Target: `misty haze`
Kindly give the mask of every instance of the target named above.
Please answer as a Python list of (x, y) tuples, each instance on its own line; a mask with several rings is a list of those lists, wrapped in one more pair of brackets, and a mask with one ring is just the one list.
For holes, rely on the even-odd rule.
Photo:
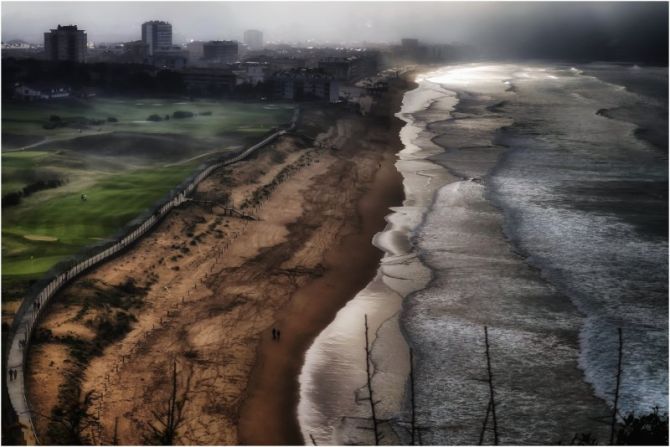
[(2, 444), (20, 445), (668, 445), (668, 2), (35, 2), (2, 2)]

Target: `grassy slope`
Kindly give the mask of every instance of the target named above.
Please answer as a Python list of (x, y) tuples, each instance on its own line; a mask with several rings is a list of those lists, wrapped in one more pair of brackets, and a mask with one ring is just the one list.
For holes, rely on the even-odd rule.
[[(76, 252), (79, 248), (93, 243), (100, 238), (108, 237), (163, 196), (192, 172), (194, 164), (187, 164), (157, 170), (145, 169), (107, 176), (85, 191), (89, 200), (83, 202), (78, 192), (60, 194), (50, 200), (28, 199), (26, 205), (5, 214), (3, 221), (3, 247), (6, 251), (3, 266), (3, 275), (30, 275), (42, 273), (64, 256)], [(27, 240), (25, 236), (48, 236), (58, 239), (52, 242)]]
[[(153, 147), (142, 154), (142, 165), (137, 164), (133, 159), (121, 159), (110, 155), (109, 147), (124, 143), (124, 132), (140, 132), (144, 134), (163, 134), (169, 140), (172, 133), (184, 137), (184, 160), (232, 143), (244, 144), (275, 126), (290, 120), (291, 111), (284, 107), (254, 104), (199, 102), (178, 103), (162, 100), (139, 100), (97, 99), (88, 103), (74, 102), (55, 102), (35, 104), (3, 104), (3, 133), (11, 133), (15, 136), (40, 135), (52, 140), (63, 139), (61, 144), (49, 143), (50, 150), (35, 149), (18, 152), (4, 152), (2, 156), (2, 194), (17, 190), (39, 178), (58, 176), (69, 180), (66, 185), (57, 189), (41, 191), (24, 200), (21, 205), (3, 210), (2, 231), (3, 285), (38, 277), (56, 263), (102, 238), (108, 237), (157, 201), (189, 175), (202, 160), (167, 165), (161, 146), (155, 147), (156, 139), (145, 139)], [(44, 130), (41, 125), (53, 114), (63, 117), (80, 116), (100, 119), (115, 116), (120, 122), (101, 125), (101, 132), (110, 132), (108, 141), (97, 129), (80, 131), (73, 129)], [(152, 113), (169, 114), (177, 110), (197, 112), (211, 111), (212, 115), (155, 123), (141, 122)], [(24, 238), (33, 235), (53, 237), (57, 241), (37, 241)], [(86, 147), (87, 140), (80, 141), (88, 134), (93, 136), (90, 148)], [(88, 201), (81, 201), (81, 193), (87, 193)]]
[(2, 159), (2, 194), (19, 190), (28, 184), (33, 178), (38, 169), (40, 160), (49, 154), (42, 152), (26, 151), (9, 154), (3, 154)]

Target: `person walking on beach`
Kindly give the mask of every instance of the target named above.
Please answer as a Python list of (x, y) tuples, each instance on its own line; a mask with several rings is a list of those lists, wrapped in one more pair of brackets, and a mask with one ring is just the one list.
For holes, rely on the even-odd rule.
[(281, 334), (279, 329), (277, 329), (276, 332), (276, 338), (278, 342), (280, 340), (280, 336)]
[(276, 330), (273, 326), (272, 331), (272, 339), (275, 340), (276, 340)]

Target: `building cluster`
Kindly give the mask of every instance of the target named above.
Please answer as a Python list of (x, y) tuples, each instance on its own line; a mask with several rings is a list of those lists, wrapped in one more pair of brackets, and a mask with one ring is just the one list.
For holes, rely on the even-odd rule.
[(0, 47), (3, 51), (20, 50), (27, 50), (35, 48), (35, 45), (32, 45), (24, 41), (20, 40), (12, 40), (1, 43)]
[(239, 89), (262, 89), (264, 97), (270, 96), (276, 99), (297, 100), (313, 99), (334, 102), (341, 100), (341, 88), (350, 96), (354, 84), (364, 78), (375, 75), (379, 71), (380, 55), (378, 51), (361, 49), (302, 47), (264, 43), (262, 30), (248, 30), (244, 32), (242, 42), (232, 40), (192, 41), (184, 45), (174, 45), (172, 25), (164, 21), (153, 20), (141, 24), (141, 39), (124, 43), (91, 45), (87, 40), (86, 32), (75, 25), (60, 26), (44, 34), (44, 57), (53, 61), (125, 63), (147, 65), (159, 70), (172, 70), (180, 73), (189, 93), (193, 95), (223, 96), (232, 94)]
[[(364, 97), (375, 98), (385, 87), (384, 82), (378, 80), (378, 74), (383, 68), (398, 64), (439, 62), (460, 58), (464, 52), (464, 47), (449, 45), (428, 45), (411, 38), (402, 39), (400, 45), (375, 48), (347, 48), (265, 44), (261, 30), (245, 30), (241, 43), (234, 40), (193, 41), (183, 45), (173, 43), (173, 29), (171, 23), (153, 20), (141, 24), (141, 39), (129, 42), (95, 45), (87, 41), (87, 33), (74, 25), (59, 26), (44, 34), (43, 56), (48, 60), (73, 62), (137, 64), (156, 71), (169, 70), (178, 73), (190, 96), (229, 96), (243, 91), (257, 96), (296, 101), (303, 100), (341, 101), (365, 103)], [(32, 98), (59, 97), (48, 90), (23, 88), (26, 95)], [(14, 42), (14, 47), (28, 52), (25, 44)], [(3, 44), (3, 50), (11, 46)]]
[(35, 83), (32, 83), (28, 85), (24, 84), (18, 85), (15, 88), (15, 96), (27, 101), (56, 99), (69, 97), (71, 93), (70, 88), (56, 83), (42, 82)]

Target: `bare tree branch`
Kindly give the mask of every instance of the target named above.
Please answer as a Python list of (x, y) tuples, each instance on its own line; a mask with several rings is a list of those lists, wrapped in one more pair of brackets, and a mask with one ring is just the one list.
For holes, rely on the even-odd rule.
[(381, 438), (379, 433), (378, 426), (378, 420), (377, 422), (375, 403), (373, 395), (372, 380), (372, 376), (370, 368), (371, 358), (370, 348), (369, 344), (368, 327), (368, 323), (367, 314), (365, 314), (365, 341), (366, 363), (367, 385), (371, 410), (373, 424), (373, 428), (375, 440), (375, 445), (379, 445), (379, 442)]
[(611, 422), (611, 429), (610, 440), (609, 444), (614, 445), (615, 432), (618, 408), (619, 393), (622, 368), (623, 344), (622, 333), (622, 329), (618, 327), (618, 338), (619, 342), (618, 351), (618, 363), (617, 370), (615, 391), (614, 398), (614, 403)]
[(148, 435), (145, 435), (145, 441), (149, 443), (163, 445), (174, 445), (177, 440), (178, 435), (178, 431), (183, 422), (183, 411), (188, 395), (190, 387), (191, 373), (187, 376), (185, 384), (181, 393), (179, 391), (176, 359), (174, 358), (171, 379), (169, 397), (167, 402), (164, 408), (151, 411), (155, 421), (146, 423), (150, 430)]
[[(490, 351), (489, 346), (488, 329), (486, 325), (484, 328), (485, 335), (486, 357), (487, 361), (488, 379), (490, 395), (490, 399), (489, 404), (491, 411), (493, 425), (494, 437), (494, 444), (497, 445), (499, 444), (499, 440), (497, 422), (495, 403), (494, 391), (493, 378), (491, 366)], [(488, 410), (487, 412), (487, 418), (488, 416)]]

